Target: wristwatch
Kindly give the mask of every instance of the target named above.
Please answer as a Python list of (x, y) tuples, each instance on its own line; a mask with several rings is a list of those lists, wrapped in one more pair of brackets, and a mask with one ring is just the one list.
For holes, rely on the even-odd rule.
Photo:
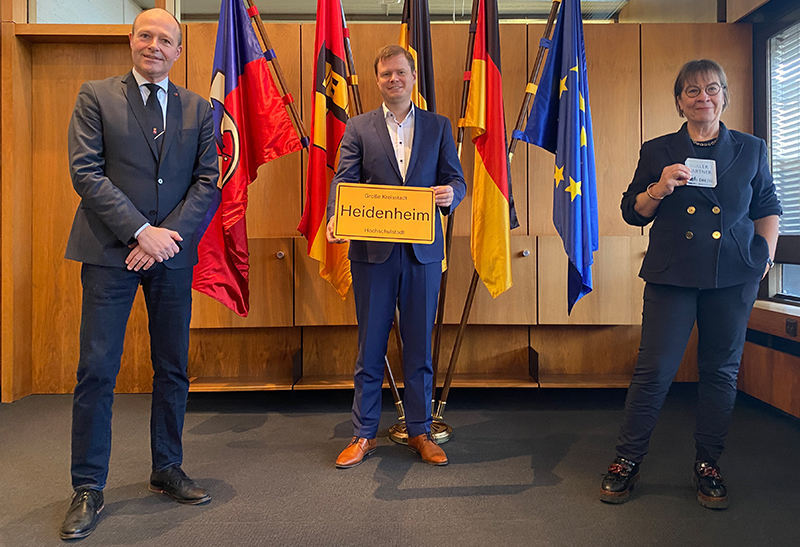
[(767, 263), (769, 267), (770, 271), (774, 266), (774, 261), (771, 259), (773, 258), (768, 257), (767, 259)]

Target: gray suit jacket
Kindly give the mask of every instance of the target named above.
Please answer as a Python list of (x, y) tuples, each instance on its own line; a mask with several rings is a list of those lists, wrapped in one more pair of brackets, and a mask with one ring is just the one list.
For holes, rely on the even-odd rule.
[(81, 87), (69, 127), (68, 139), (71, 176), (74, 188), (82, 198), (73, 222), (65, 258), (101, 266), (123, 267), (136, 231), (147, 222), (154, 226), (175, 230), (182, 236), (181, 251), (163, 264), (172, 269), (191, 267), (197, 262), (197, 239), (195, 232), (203, 218), (215, 193), (219, 171), (210, 103), (198, 95), (169, 82), (165, 138), (159, 159), (140, 92), (133, 74), (86, 82)]

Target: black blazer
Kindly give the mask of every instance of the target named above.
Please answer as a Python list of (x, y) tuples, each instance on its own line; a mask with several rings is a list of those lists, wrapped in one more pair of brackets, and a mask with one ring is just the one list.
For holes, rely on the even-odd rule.
[[(342, 141), (337, 172), (332, 180), (327, 208), (328, 220), (334, 215), (336, 188), (339, 182), (359, 182), (367, 184), (398, 185), (429, 187), (440, 185), (450, 185), (454, 191), (454, 198), (450, 208), (440, 208), (445, 216), (462, 201), (466, 193), (466, 186), (452, 135), (451, 125), (447, 118), (415, 107), (414, 134), (411, 154), (404, 182), (400, 172), (384, 116), (383, 107), (349, 119)], [(388, 259), (394, 247), (394, 243), (361, 241), (352, 240), (350, 244), (348, 257), (352, 261), (374, 263), (383, 263)], [(423, 264), (444, 260), (444, 245), (440, 215), (435, 215), (435, 241), (431, 244), (412, 244), (415, 257)]]
[(729, 130), (721, 122), (718, 141), (713, 148), (711, 159), (716, 160), (717, 184), (716, 188), (679, 187), (662, 201), (653, 218), (643, 217), (634, 210), (636, 195), (646, 191), (647, 186), (660, 179), (663, 168), (696, 156), (685, 123), (678, 132), (660, 137), (643, 144), (638, 165), (633, 180), (623, 195), (621, 206), (623, 217), (630, 225), (644, 226), (653, 221), (648, 249), (639, 274), (646, 282), (704, 289), (726, 287), (758, 279), (763, 275), (769, 253), (767, 241), (754, 232), (754, 220), (782, 213), (769, 168), (765, 141), (751, 135)]
[(169, 81), (165, 139), (159, 156), (155, 147), (142, 98), (133, 73), (98, 81), (85, 82), (80, 89), (69, 127), (68, 141), (71, 179), (81, 201), (75, 215), (66, 251), (66, 258), (101, 266), (123, 267), (136, 231), (147, 222), (154, 226), (175, 230), (182, 236), (181, 251), (163, 264), (172, 269), (191, 267), (197, 262), (197, 238), (194, 233), (207, 211), (216, 190), (218, 162), (213, 132), (213, 120), (209, 101)]

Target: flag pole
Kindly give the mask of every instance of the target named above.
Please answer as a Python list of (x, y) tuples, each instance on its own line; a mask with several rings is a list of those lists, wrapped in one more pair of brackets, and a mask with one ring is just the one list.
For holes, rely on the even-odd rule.
[[(446, 294), (454, 220), (455, 211), (452, 211), (448, 217), (445, 240), (446, 261), (448, 268), (442, 274), (437, 312), (437, 320), (434, 339), (433, 354), (433, 389), (432, 412), (434, 414), (437, 387), (438, 369), (443, 328), (444, 310), (446, 299)], [(478, 0), (473, 0), (466, 59), (466, 64), (462, 87), (462, 96), (459, 120), (464, 119), (466, 112), (470, 83), (469, 74), (471, 67), (474, 45), (478, 5)], [(457, 135), (457, 154), (460, 161), (465, 131), (464, 127), (459, 124)]]
[(352, 91), (355, 111), (356, 115), (361, 115), (363, 111), (358, 84), (358, 80), (355, 68), (354, 58), (352, 52), (349, 29), (347, 26), (344, 10), (342, 3), (340, 3), (342, 14), (344, 45), (347, 59), (348, 79), (348, 85)]
[(264, 53), (266, 59), (270, 64), (277, 79), (283, 101), (289, 111), (297, 131), (300, 135), (300, 140), (304, 148), (308, 149), (310, 142), (309, 137), (292, 96), (288, 91), (288, 87), (282, 70), (273, 49), (257, 7), (254, 5), (252, 0), (243, 0), (247, 8), (247, 12), (251, 19), (255, 24), (263, 44), (266, 49)]
[[(432, 383), (431, 414), (435, 407), (435, 398), (442, 329), (448, 270), (446, 268), (442, 273), (437, 308), (437, 319), (434, 337), (432, 359), (432, 368), (433, 372)], [(437, 444), (445, 443), (452, 437), (452, 427), (439, 420), (433, 420), (430, 427), (430, 432), (433, 439)], [(408, 431), (403, 419), (389, 428), (389, 439), (399, 444), (408, 444)], [(445, 246), (446, 259), (445, 263), (449, 263), (450, 257), (450, 242), (452, 238), (452, 225), (448, 220), (447, 224), (448, 228)], [(396, 312), (395, 329), (402, 363), (402, 345), (397, 327), (399, 323), (399, 316)], [(403, 11), (403, 21), (406, 22), (406, 7), (410, 7), (409, 0), (405, 0)], [(418, 33), (420, 21), (415, 20), (417, 24), (413, 27)], [(435, 112), (435, 102), (427, 106), (433, 106), (432, 112)], [(407, 42), (406, 49), (411, 48), (411, 44)], [(420, 68), (418, 59), (417, 71)], [(403, 41), (401, 36), (401, 46)]]
[(520, 140), (513, 135), (524, 130), (530, 104), (535, 94), (537, 88), (536, 83), (544, 58), (544, 53), (549, 47), (549, 40), (561, 1), (562, 0), (554, 0), (552, 4), (548, 20), (546, 24), (542, 39), (540, 41), (535, 61), (526, 88), (523, 101), (518, 117), (509, 147), (508, 156), (511, 163), (515, 152), (516, 144)]
[[(342, 7), (342, 17), (344, 41), (344, 46), (347, 59), (347, 64), (348, 76), (347, 80), (348, 86), (352, 92), (355, 114), (359, 115), (363, 113), (363, 109), (358, 86), (358, 82), (348, 29), (343, 6)], [(395, 428), (401, 425), (405, 430), (405, 416), (403, 404), (388, 358), (385, 355), (385, 373), (393, 398), (398, 414), (399, 424), (395, 424)], [(394, 327), (399, 355), (402, 361), (402, 342), (399, 330), (399, 312), (395, 308), (395, 314)]]
[[(432, 417), (434, 421), (441, 422), (446, 428), (446, 438), (443, 434), (439, 442), (446, 442), (452, 435), (452, 428), (442, 421), (442, 414), (449, 390), (455, 363), (453, 355), (457, 356), (466, 320), (463, 313), (456, 341), (446, 375), (441, 397), (437, 409), (436, 400), (438, 365), (442, 336), (447, 279), (447, 271), (445, 271), (441, 282), (439, 303), (433, 353), (433, 386)], [(461, 159), (465, 133), (465, 129), (461, 121), (465, 118), (467, 109), (475, 38), (477, 30), (477, 20), (479, 5), (479, 0), (473, 0), (472, 6), (463, 82), (461, 104), (456, 144), (458, 158)], [(445, 243), (448, 271), (450, 267), (450, 255), (455, 215), (455, 210), (448, 217)], [(475, 271), (470, 288), (470, 294), (474, 295), (475, 275)], [(465, 306), (465, 311), (467, 318), (470, 312)], [(469, 308), (471, 308), (471, 299), (468, 293)]]
[[(441, 420), (448, 397), (457, 360), (459, 356), (464, 334), (473, 302), (480, 275), (474, 268), (470, 285), (449, 364), (444, 384), (438, 405), (434, 414), (434, 419)], [(538, 77), (545, 51), (549, 46), (548, 41), (560, 4), (560, 0), (555, 0), (552, 5), (543, 38), (540, 42), (539, 48), (526, 90), (523, 104), (517, 121), (516, 128), (521, 131), (524, 127), (530, 101), (533, 97), (536, 89), (534, 83)], [(509, 147), (509, 164), (513, 158), (514, 150), (518, 139), (513, 138)], [(463, 139), (462, 134), (463, 128), (459, 127), (459, 154), (461, 150), (460, 146)], [(462, 108), (465, 108), (465, 101), (462, 96)], [(465, 88), (469, 83), (465, 81)], [(471, 27), (470, 32), (474, 32)]]

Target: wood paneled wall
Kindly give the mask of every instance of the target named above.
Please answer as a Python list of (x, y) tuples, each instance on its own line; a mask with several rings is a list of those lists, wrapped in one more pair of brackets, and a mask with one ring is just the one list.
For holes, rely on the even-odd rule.
[[(0, 331), (0, 386), (3, 401), (14, 400), (31, 392), (32, 388), (31, 358), (32, 328), (31, 298), (32, 294), (31, 274), (32, 247), (30, 222), (33, 194), (30, 159), (33, 147), (32, 119), (31, 46), (16, 40), (14, 23), (4, 22), (0, 24), (0, 96), (2, 100), (0, 107), (0, 179), (2, 183), (0, 190), (0, 231), (2, 238), (0, 249), (2, 264), (0, 271), (0, 296), (2, 327)], [(7, 1), (4, 6), (4, 18), (13, 14)]]
[(717, 8), (718, 0), (630, 0), (619, 13), (619, 22), (624, 23), (677, 23), (708, 22), (712, 23), (717, 21)]
[[(641, 139), (676, 130), (681, 122), (673, 108), (670, 92), (677, 68), (690, 57), (716, 57), (728, 71), (734, 104), (724, 118), (732, 128), (749, 130), (752, 124), (749, 25), (587, 25), (585, 29), (598, 174), (601, 248), (594, 260), (595, 292), (577, 304), (571, 317), (566, 314), (566, 259), (551, 222), (553, 155), (531, 147), (518, 147), (512, 171), (520, 227), (512, 239), (514, 287), (495, 301), (479, 286), (458, 368), (460, 385), (534, 385), (527, 376), (529, 347), (538, 352), (540, 376), (554, 385), (597, 385), (622, 385), (630, 375), (638, 346), (642, 284), (636, 275), (647, 241), (641, 230), (624, 224), (619, 213), (619, 198), (631, 179)], [(62, 259), (77, 199), (70, 185), (65, 131), (80, 82), (125, 73), (131, 66), (125, 27), (63, 29), (41, 25), (17, 26), (3, 23), (2, 238), (2, 379), (3, 401), (31, 393), (70, 392), (77, 363), (80, 289), (79, 265)], [(343, 301), (317, 274), (317, 264), (306, 256), (304, 240), (295, 231), (302, 211), (304, 154), (294, 154), (262, 167), (250, 191), (248, 225), (251, 256), (252, 312), (247, 319), (239, 318), (208, 297), (195, 293), (190, 363), (195, 389), (275, 389), (292, 387), (302, 358), (304, 378), (298, 387), (347, 387), (356, 352), (352, 295)], [(457, 125), (467, 34), (465, 25), (440, 24), (432, 27), (438, 111)], [(506, 125), (515, 123), (530, 65), (542, 31), (542, 25), (501, 24)], [(290, 88), (308, 120), (310, 72), (313, 61), (314, 25), (267, 24)], [(441, 369), (446, 366), (472, 270), (469, 254), (470, 198), (457, 210)], [(185, 51), (172, 74), (173, 80), (201, 94), (207, 95), (216, 25), (196, 23), (184, 26)], [(379, 46), (397, 41), (397, 25), (365, 24), (350, 27), (364, 107), (368, 110), (380, 105), (371, 62)], [(130, 320), (118, 391), (148, 391), (151, 377), (144, 307), (138, 299)], [(471, 182), (473, 147), (467, 141), (462, 158), (467, 182)], [(688, 356), (679, 378), (690, 379), (692, 358)], [(398, 357), (391, 342), (389, 355), (395, 364)]]
[(26, 23), (28, 14), (28, 0), (0, 0), (0, 21), (5, 22)]
[(675, 79), (683, 64), (694, 59), (708, 58), (717, 61), (726, 72), (730, 96), (730, 107), (722, 114), (722, 120), (729, 128), (751, 133), (753, 125), (752, 66), (752, 26), (745, 24), (642, 24), (641, 30), (642, 80), (642, 135), (644, 141), (678, 130), (684, 120), (677, 115), (673, 92)]

